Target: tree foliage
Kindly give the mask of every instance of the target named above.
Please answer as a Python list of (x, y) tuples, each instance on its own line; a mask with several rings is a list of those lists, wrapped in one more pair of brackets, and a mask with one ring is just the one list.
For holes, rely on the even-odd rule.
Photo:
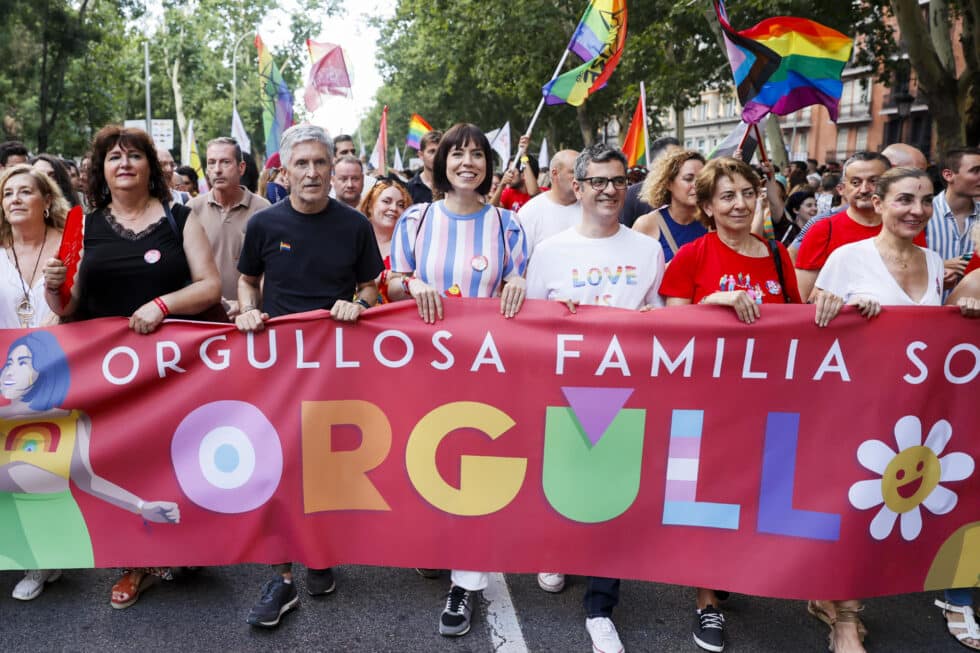
[[(104, 125), (145, 117), (143, 42), (150, 39), (152, 118), (178, 118), (179, 132), (186, 133), (187, 122), (193, 118), (198, 139), (203, 140), (230, 133), (232, 103), (232, 50), (238, 38), (245, 34), (237, 50), (238, 107), (256, 150), (264, 149), (254, 35), (258, 25), (270, 14), (292, 36), (287, 46), (273, 53), (279, 65), (288, 60), (283, 76), (295, 88), (307, 57), (304, 40), (318, 31), (320, 19), (338, 12), (339, 0), (294, 0), (285, 11), (276, 0), (164, 0), (162, 15), (144, 15), (144, 3), (133, 0), (0, 0), (0, 11), (6, 18), (0, 25), (0, 58), (4, 61), (0, 84), (0, 113), (4, 139), (23, 139), (33, 151), (47, 150), (75, 157), (85, 151), (93, 133)], [(174, 145), (180, 148), (180, 135)]]
[[(440, 128), (465, 119), (489, 130), (509, 120), (515, 133), (523, 131), (539, 99), (541, 85), (548, 80), (586, 4), (584, 0), (527, 0), (519, 4), (502, 0), (399, 0), (395, 15), (381, 25), (380, 66), (385, 81), (376, 106), (361, 124), (367, 141), (376, 133), (381, 104), (389, 105), (389, 131), (395, 144), (406, 131), (410, 114), (416, 111)], [(729, 0), (727, 7), (732, 25), (742, 30), (768, 17), (786, 15), (808, 18), (855, 37), (858, 47), (856, 63), (870, 65), (876, 80), (889, 84), (914, 70), (922, 98), (927, 100), (936, 122), (940, 143), (976, 143), (980, 138), (980, 38), (976, 33), (980, 0), (932, 0), (925, 7), (917, 0), (844, 0), (820, 3), (809, 0)], [(615, 116), (625, 128), (637, 98), (640, 80), (645, 81), (652, 121), (660, 110), (671, 108), (678, 112), (697, 104), (703, 90), (730, 84), (731, 73), (721, 47), (711, 0), (645, 0), (629, 2), (629, 31), (624, 57), (608, 86), (588, 99), (579, 111), (567, 106), (545, 107), (533, 140), (546, 135), (550, 143), (578, 148), (596, 136), (597, 127)], [(902, 25), (903, 39), (896, 38), (895, 23)], [(959, 62), (952, 52), (960, 49), (965, 54)]]

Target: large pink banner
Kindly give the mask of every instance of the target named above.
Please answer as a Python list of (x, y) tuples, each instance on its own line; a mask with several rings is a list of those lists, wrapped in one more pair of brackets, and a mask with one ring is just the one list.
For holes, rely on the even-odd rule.
[(813, 307), (766, 306), (760, 321), (747, 327), (722, 308), (695, 306), (642, 313), (586, 307), (573, 316), (557, 303), (529, 302), (515, 319), (503, 319), (494, 300), (447, 301), (445, 321), (426, 326), (410, 303), (371, 309), (358, 324), (337, 324), (320, 312), (273, 320), (265, 331), (248, 337), (227, 326), (171, 322), (150, 336), (134, 335), (121, 319), (64, 325), (45, 332), (0, 332), (8, 358), (2, 381), (10, 405), (0, 410), (0, 569), (140, 565), (208, 565), (295, 560), (318, 566), (346, 563), (523, 572), (548, 571), (643, 579), (789, 598), (867, 596), (976, 584), (980, 569), (980, 481), (975, 471), (980, 363), (977, 324), (948, 309), (888, 309), (872, 322), (847, 312), (823, 330), (813, 325)]

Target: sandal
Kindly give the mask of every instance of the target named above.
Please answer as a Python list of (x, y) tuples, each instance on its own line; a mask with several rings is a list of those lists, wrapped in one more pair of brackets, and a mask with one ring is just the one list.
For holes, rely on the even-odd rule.
[[(974, 609), (970, 606), (956, 606), (940, 600), (935, 600), (934, 604), (942, 609), (947, 624), (947, 628), (950, 634), (957, 639), (959, 643), (968, 648), (975, 650), (980, 650), (980, 645), (971, 645), (964, 640), (971, 639), (980, 643), (980, 629), (974, 617)], [(948, 620), (950, 613), (955, 613), (963, 616), (962, 622)]]
[(833, 651), (833, 639), (834, 627), (837, 622), (846, 623), (855, 623), (860, 641), (863, 644), (868, 632), (865, 625), (858, 615), (859, 612), (863, 611), (863, 606), (856, 610), (852, 609), (836, 608), (834, 615), (827, 611), (819, 601), (808, 601), (807, 606), (808, 613), (827, 625), (830, 629), (830, 650)]
[(160, 577), (149, 573), (145, 570), (128, 570), (112, 587), (111, 606), (116, 609), (128, 608), (138, 600), (141, 592), (157, 582)]
[(831, 628), (831, 632), (829, 636), (829, 649), (832, 653), (835, 649), (834, 630), (837, 623), (851, 623), (855, 624), (861, 645), (862, 645), (867, 634), (867, 630), (858, 614), (864, 610), (863, 605), (855, 609), (835, 607), (836, 613), (836, 617)]

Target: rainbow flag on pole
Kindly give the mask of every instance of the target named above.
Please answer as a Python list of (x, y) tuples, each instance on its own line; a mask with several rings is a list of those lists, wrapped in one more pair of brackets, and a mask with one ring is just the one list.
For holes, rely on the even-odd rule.
[(628, 160), (628, 168), (648, 165), (646, 146), (646, 118), (642, 96), (638, 101), (627, 133), (623, 144), (622, 149)]
[(409, 129), (406, 143), (409, 148), (420, 149), (420, 140), (425, 134), (433, 130), (431, 126), (418, 114), (413, 113), (410, 120)]
[(784, 16), (767, 19), (746, 30), (736, 31), (729, 22), (723, 0), (715, 0), (715, 8), (722, 30), (739, 98), (743, 106), (742, 119), (751, 124), (756, 124), (769, 112), (784, 116), (806, 106), (820, 104), (827, 108), (833, 121), (837, 120), (843, 85), (841, 79), (842, 72), (850, 57), (854, 40), (841, 33), (811, 20)]
[(547, 103), (551, 105), (566, 103), (575, 106), (581, 105), (589, 95), (604, 87), (620, 60), (627, 36), (627, 13), (626, 0), (591, 0), (566, 49), (576, 54), (584, 63), (570, 71), (556, 77), (543, 86), (542, 91)]
[(257, 33), (255, 40), (255, 44), (258, 51), (259, 73), (262, 92), (260, 97), (263, 111), (263, 123), (265, 134), (265, 142), (266, 154), (270, 156), (278, 151), (281, 134), (293, 124), (293, 96), (281, 74), (280, 69), (275, 64), (271, 54)]

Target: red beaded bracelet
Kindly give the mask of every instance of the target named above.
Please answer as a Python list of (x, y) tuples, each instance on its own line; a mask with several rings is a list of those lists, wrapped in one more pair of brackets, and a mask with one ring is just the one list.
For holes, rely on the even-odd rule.
[(161, 310), (164, 316), (165, 317), (169, 315), (170, 311), (168, 307), (161, 297), (154, 297), (153, 301), (157, 307)]

